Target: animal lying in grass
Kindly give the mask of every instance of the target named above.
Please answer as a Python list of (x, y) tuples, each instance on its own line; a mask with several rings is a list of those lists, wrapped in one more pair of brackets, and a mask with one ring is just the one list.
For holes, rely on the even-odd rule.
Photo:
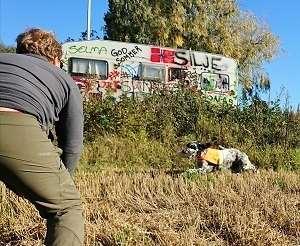
[(243, 171), (251, 170), (256, 171), (256, 167), (251, 163), (247, 155), (243, 152), (235, 148), (225, 148), (221, 146), (216, 147), (209, 143), (203, 144), (196, 142), (189, 142), (185, 147), (180, 153), (185, 157), (190, 158), (195, 158), (196, 165), (195, 169), (190, 169), (189, 172), (207, 173), (219, 170), (230, 170), (235, 173), (239, 173)]

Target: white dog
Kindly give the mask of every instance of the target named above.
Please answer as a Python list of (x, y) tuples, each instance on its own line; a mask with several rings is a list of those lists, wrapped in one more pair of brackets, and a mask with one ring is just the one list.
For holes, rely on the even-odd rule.
[(238, 173), (244, 171), (250, 170), (257, 171), (256, 167), (251, 163), (247, 155), (243, 152), (237, 149), (233, 148), (225, 148), (221, 146), (218, 148), (214, 148), (209, 144), (203, 144), (196, 142), (189, 142), (186, 146), (180, 153), (189, 158), (196, 158), (196, 169), (192, 169), (191, 171), (202, 173), (208, 173), (213, 171), (225, 169), (234, 172)]

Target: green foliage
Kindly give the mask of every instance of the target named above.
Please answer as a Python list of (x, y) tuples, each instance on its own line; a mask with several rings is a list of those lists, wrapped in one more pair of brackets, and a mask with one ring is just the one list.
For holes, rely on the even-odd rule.
[(156, 140), (147, 138), (142, 132), (138, 134), (131, 134), (131, 136), (124, 137), (119, 135), (110, 135), (98, 136), (94, 141), (86, 143), (84, 151), (81, 158), (82, 168), (94, 171), (108, 168), (113, 169), (124, 169), (128, 171), (133, 170), (148, 170), (152, 168), (159, 169), (159, 168), (178, 169), (188, 168), (192, 167), (188, 160), (183, 160), (177, 154), (178, 149), (172, 148), (166, 143)]
[(14, 53), (16, 52), (16, 48), (15, 47), (7, 46), (1, 43), (0, 44), (0, 53)]
[[(87, 36), (88, 34), (86, 29), (85, 31), (84, 31), (80, 33), (80, 37), (75, 39), (69, 36), (65, 41), (64, 39), (64, 43), (67, 42), (82, 41), (87, 40)], [(97, 35), (97, 31), (92, 29), (90, 33), (90, 40), (96, 40), (101, 38), (99, 37), (101, 36)]]
[(85, 103), (85, 138), (87, 145), (86, 151), (83, 158), (85, 163), (92, 163), (96, 166), (105, 166), (112, 165), (118, 167), (125, 167), (180, 168), (185, 168), (189, 165), (176, 154), (186, 142), (192, 140), (203, 142), (211, 141), (227, 147), (234, 147), (239, 148), (248, 154), (253, 163), (260, 167), (276, 169), (299, 169), (296, 150), (300, 142), (300, 121), (299, 114), (280, 109), (278, 102), (268, 104), (258, 98), (254, 98), (248, 105), (237, 107), (224, 103), (218, 104), (207, 101), (201, 94), (182, 90), (168, 94), (160, 94), (150, 95), (141, 100), (135, 100), (131, 98), (125, 98), (118, 102), (108, 98), (103, 101), (90, 101)]
[(95, 136), (99, 135), (103, 135), (107, 132), (111, 132), (115, 130), (116, 126), (115, 127), (116, 123), (114, 119), (115, 112), (114, 112), (116, 105), (114, 102), (114, 100), (108, 97), (103, 101), (96, 100), (84, 101), (84, 111), (85, 123), (84, 127), (85, 139), (88, 141), (94, 139)]
[(246, 90), (250, 93), (255, 86), (265, 88), (269, 88), (270, 83), (269, 79), (262, 66), (264, 62), (269, 61), (275, 56), (278, 50), (278, 38), (272, 33), (267, 25), (258, 20), (255, 16), (241, 11), (236, 0), (218, 0), (214, 1), (206, 0), (158, 0), (154, 1), (142, 0), (134, 0), (130, 1), (122, 0), (108, 0), (108, 10), (105, 16), (105, 23), (106, 38), (119, 41), (130, 42), (189, 49), (221, 54), (233, 58), (238, 62), (240, 79), (239, 80)]

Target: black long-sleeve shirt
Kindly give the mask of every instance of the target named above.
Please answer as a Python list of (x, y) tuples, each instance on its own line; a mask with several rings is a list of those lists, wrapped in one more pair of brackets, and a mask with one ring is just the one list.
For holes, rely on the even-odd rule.
[(78, 160), (82, 151), (83, 141), (83, 116), (82, 101), (80, 93), (74, 81), (64, 71), (48, 62), (46, 58), (37, 55), (7, 54), (2, 53), (0, 56), (0, 107), (6, 107), (18, 110), (35, 116), (43, 129), (48, 130), (55, 128), (59, 147), (61, 148), (63, 152), (61, 157), (65, 165), (72, 168)]

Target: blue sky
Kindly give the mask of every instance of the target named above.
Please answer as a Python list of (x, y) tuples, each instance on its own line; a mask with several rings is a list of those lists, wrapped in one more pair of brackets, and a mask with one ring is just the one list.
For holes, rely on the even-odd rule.
[[(266, 71), (268, 72), (271, 79), (271, 89), (270, 94), (271, 100), (280, 96), (282, 103), (288, 98), (289, 105), (296, 107), (300, 102), (300, 80), (297, 73), (300, 63), (300, 31), (298, 31), (300, 24), (300, 0), (277, 1), (263, 0), (239, 0), (241, 9), (249, 11), (268, 24), (272, 32), (279, 37), (281, 45), (281, 49), (278, 57), (269, 64), (265, 64)], [(30, 27), (40, 27), (45, 29), (54, 31), (59, 40), (63, 41), (68, 37), (79, 37), (81, 31), (86, 30), (86, 14), (87, 0), (68, 1), (60, 0), (53, 0), (46, 2), (39, 0), (29, 0), (25, 1), (17, 0), (0, 0), (0, 41), (7, 45), (15, 45), (15, 37), (21, 32)], [(102, 28), (104, 24), (103, 17), (107, 9), (107, 0), (92, 0), (92, 27), (101, 35), (103, 31)]]

